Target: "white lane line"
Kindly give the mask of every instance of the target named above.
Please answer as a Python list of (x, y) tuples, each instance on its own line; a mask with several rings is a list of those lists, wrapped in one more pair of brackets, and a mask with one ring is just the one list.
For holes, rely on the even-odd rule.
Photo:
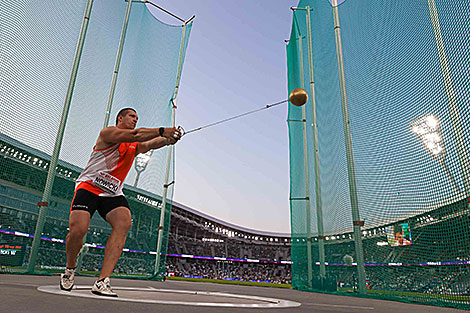
[(328, 304), (314, 303), (301, 303), (304, 305), (318, 306), (331, 307), (343, 308), (360, 309), (371, 310), (375, 310), (375, 308), (373, 307), (371, 307), (356, 306), (340, 305)]

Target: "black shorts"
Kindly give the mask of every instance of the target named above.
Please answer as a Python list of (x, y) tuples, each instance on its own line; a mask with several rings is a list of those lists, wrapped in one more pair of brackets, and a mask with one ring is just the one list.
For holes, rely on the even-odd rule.
[(92, 217), (96, 210), (106, 221), (106, 215), (115, 208), (123, 206), (129, 209), (129, 205), (126, 199), (123, 195), (112, 197), (101, 197), (87, 190), (83, 189), (78, 189), (75, 193), (72, 203), (71, 207), (71, 211), (76, 210), (82, 210), (90, 212), (90, 217)]

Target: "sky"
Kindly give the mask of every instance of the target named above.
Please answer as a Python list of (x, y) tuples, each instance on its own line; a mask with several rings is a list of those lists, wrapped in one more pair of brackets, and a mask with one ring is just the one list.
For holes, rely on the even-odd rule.
[[(287, 76), (285, 40), (289, 38), (292, 19), (291, 5), (296, 7), (298, 0), (243, 0), (231, 1), (197, 0), (188, 1), (176, 0), (159, 0), (157, 4), (184, 19), (196, 15), (191, 32), (182, 74), (176, 117), (176, 123), (188, 130), (287, 99)], [(287, 103), (254, 114), (187, 135), (176, 146), (175, 188), (173, 199), (192, 208), (228, 222), (245, 227), (264, 231), (290, 233), (288, 134), (287, 121)], [(176, 25), (180, 24), (176, 19), (151, 8), (152, 13), (163, 22)]]

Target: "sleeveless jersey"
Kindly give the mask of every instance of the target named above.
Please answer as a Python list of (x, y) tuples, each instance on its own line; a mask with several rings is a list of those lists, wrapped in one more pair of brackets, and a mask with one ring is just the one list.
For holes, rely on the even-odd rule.
[(131, 167), (134, 160), (137, 146), (137, 142), (132, 143), (125, 143), (115, 144), (105, 149), (93, 149), (89, 160), (85, 168), (76, 181), (76, 190), (81, 189), (87, 190), (99, 196), (110, 197), (123, 195), (122, 189), (124, 181)]

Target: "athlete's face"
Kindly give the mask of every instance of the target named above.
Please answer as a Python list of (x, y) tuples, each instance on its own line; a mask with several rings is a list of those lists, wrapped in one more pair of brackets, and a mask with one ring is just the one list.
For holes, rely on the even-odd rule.
[(138, 114), (131, 110), (130, 109), (126, 115), (122, 117), (121, 122), (121, 123), (124, 127), (125, 128), (130, 129), (134, 129), (136, 126), (138, 119)]

